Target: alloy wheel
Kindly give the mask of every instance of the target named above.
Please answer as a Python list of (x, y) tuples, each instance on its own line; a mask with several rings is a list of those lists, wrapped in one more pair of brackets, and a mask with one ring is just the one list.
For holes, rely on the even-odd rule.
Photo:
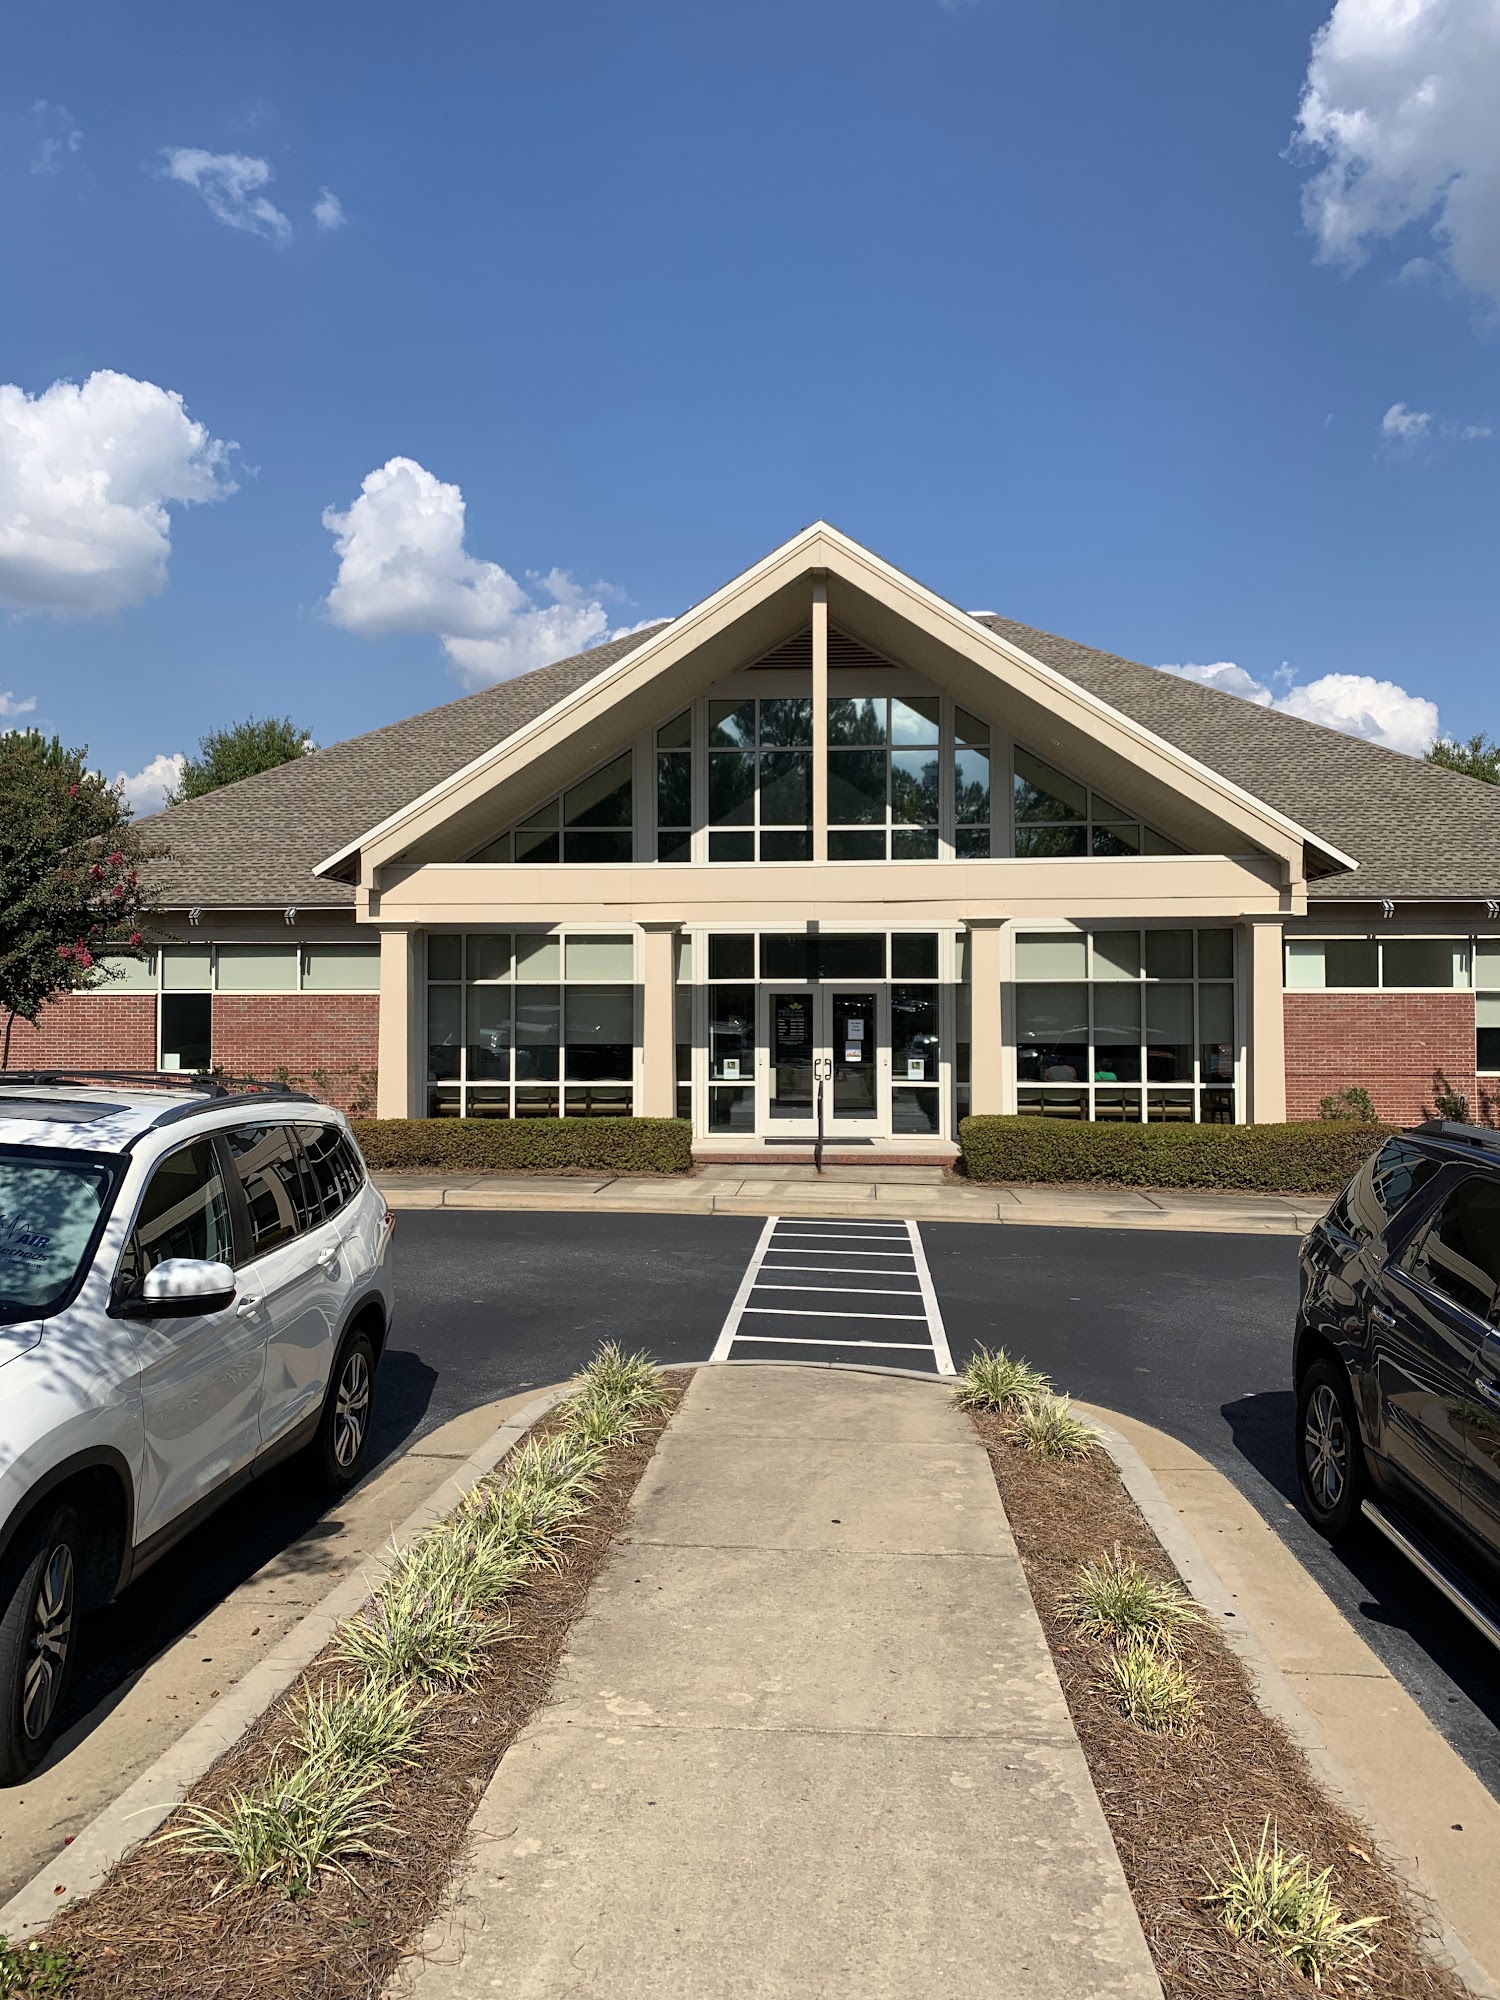
[(75, 1568), (72, 1550), (66, 1543), (59, 1543), (49, 1552), (38, 1584), (33, 1611), (31, 1640), (23, 1673), (21, 1720), (27, 1737), (40, 1742), (52, 1719), (62, 1687), (70, 1652), (75, 1606)]
[(365, 1354), (357, 1347), (348, 1357), (341, 1373), (336, 1394), (332, 1438), (335, 1461), (341, 1470), (347, 1470), (356, 1460), (362, 1447), (369, 1418), (370, 1400), (370, 1373)]
[(1328, 1383), (1318, 1383), (1309, 1399), (1304, 1424), (1303, 1453), (1308, 1485), (1318, 1508), (1325, 1513), (1332, 1513), (1344, 1495), (1349, 1473), (1349, 1439), (1342, 1409), (1336, 1391)]

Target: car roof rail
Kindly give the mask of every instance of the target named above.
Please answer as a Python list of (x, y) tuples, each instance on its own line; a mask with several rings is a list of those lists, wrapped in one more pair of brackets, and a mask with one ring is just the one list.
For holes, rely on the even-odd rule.
[(1441, 1119), (1429, 1119), (1411, 1129), (1417, 1135), (1490, 1150), (1500, 1150), (1500, 1129), (1479, 1126), (1457, 1121)]
[(142, 1090), (173, 1090), (211, 1099), (268, 1096), (312, 1102), (307, 1093), (294, 1090), (280, 1081), (230, 1077), (216, 1072), (152, 1071), (120, 1071), (69, 1067), (29, 1070), (0, 1070), (0, 1090), (15, 1085), (32, 1088), (121, 1087)]

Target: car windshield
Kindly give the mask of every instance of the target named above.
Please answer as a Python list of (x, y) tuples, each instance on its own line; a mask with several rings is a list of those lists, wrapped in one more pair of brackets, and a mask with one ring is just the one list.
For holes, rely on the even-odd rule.
[(49, 1316), (68, 1300), (74, 1290), (124, 1168), (124, 1160), (80, 1153), (25, 1147), (0, 1147), (0, 1325)]

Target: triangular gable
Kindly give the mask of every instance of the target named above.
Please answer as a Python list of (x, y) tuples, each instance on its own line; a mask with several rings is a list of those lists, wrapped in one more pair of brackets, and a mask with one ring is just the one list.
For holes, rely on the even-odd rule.
[(694, 695), (802, 633), (815, 577), (826, 582), (830, 627), (933, 679), (978, 713), (1003, 705), (1012, 734), (1039, 755), (1113, 797), (1126, 790), (1146, 817), (1163, 818), (1202, 852), (1267, 852), (1282, 859), (1289, 879), (1301, 878), (1307, 860), (1319, 871), (1353, 869), (1354, 861), (824, 523), (816, 522), (505, 740), (320, 864), (318, 874), (361, 874), (367, 882), (384, 862), (454, 858), (609, 757)]

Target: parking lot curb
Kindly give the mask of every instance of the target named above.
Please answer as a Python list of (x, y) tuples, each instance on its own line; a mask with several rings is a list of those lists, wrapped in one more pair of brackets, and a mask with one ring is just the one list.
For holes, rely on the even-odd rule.
[(271, 1654), (250, 1670), (167, 1751), (109, 1804), (0, 1909), (0, 1934), (16, 1945), (36, 1936), (60, 1909), (97, 1889), (116, 1864), (160, 1827), (201, 1776), (236, 1743), (323, 1650), (339, 1625), (359, 1609), (383, 1578), (395, 1553), (418, 1538), (433, 1522), (453, 1509), (565, 1395), (570, 1385), (561, 1384), (532, 1399), (499, 1427), (394, 1530), (384, 1552), (367, 1561), (356, 1575), (346, 1578), (292, 1628)]
[(1385, 1860), (1412, 1892), (1433, 1951), (1449, 1962), (1477, 2000), (1500, 2000), (1500, 1989), (1457, 1928), (1438, 1910), (1414, 1855), (1392, 1836), (1351, 1774), (1331, 1749), (1321, 1727), (1272, 1658), (1246, 1612), (1135, 1447), (1107, 1422), (1108, 1412), (1080, 1404), (1097, 1423), (1126, 1490), (1191, 1592), (1247, 1671), (1261, 1708), (1284, 1728), (1303, 1753), (1326, 1793), (1371, 1831)]
[(923, 1190), (919, 1199), (881, 1199), (825, 1194), (812, 1183), (793, 1194), (719, 1193), (697, 1195), (674, 1189), (658, 1193), (595, 1194), (535, 1193), (520, 1187), (457, 1187), (440, 1185), (381, 1189), (392, 1210), (431, 1213), (553, 1213), (579, 1215), (677, 1214), (682, 1215), (759, 1217), (801, 1209), (828, 1220), (867, 1220), (885, 1216), (911, 1216), (923, 1223), (965, 1223), (1015, 1228), (1038, 1227), (1257, 1235), (1296, 1238), (1305, 1234), (1316, 1214), (1292, 1210), (1284, 1214), (1211, 1211), (1200, 1208), (1121, 1209), (1107, 1204), (1018, 1204), (1001, 1194), (933, 1196)]

